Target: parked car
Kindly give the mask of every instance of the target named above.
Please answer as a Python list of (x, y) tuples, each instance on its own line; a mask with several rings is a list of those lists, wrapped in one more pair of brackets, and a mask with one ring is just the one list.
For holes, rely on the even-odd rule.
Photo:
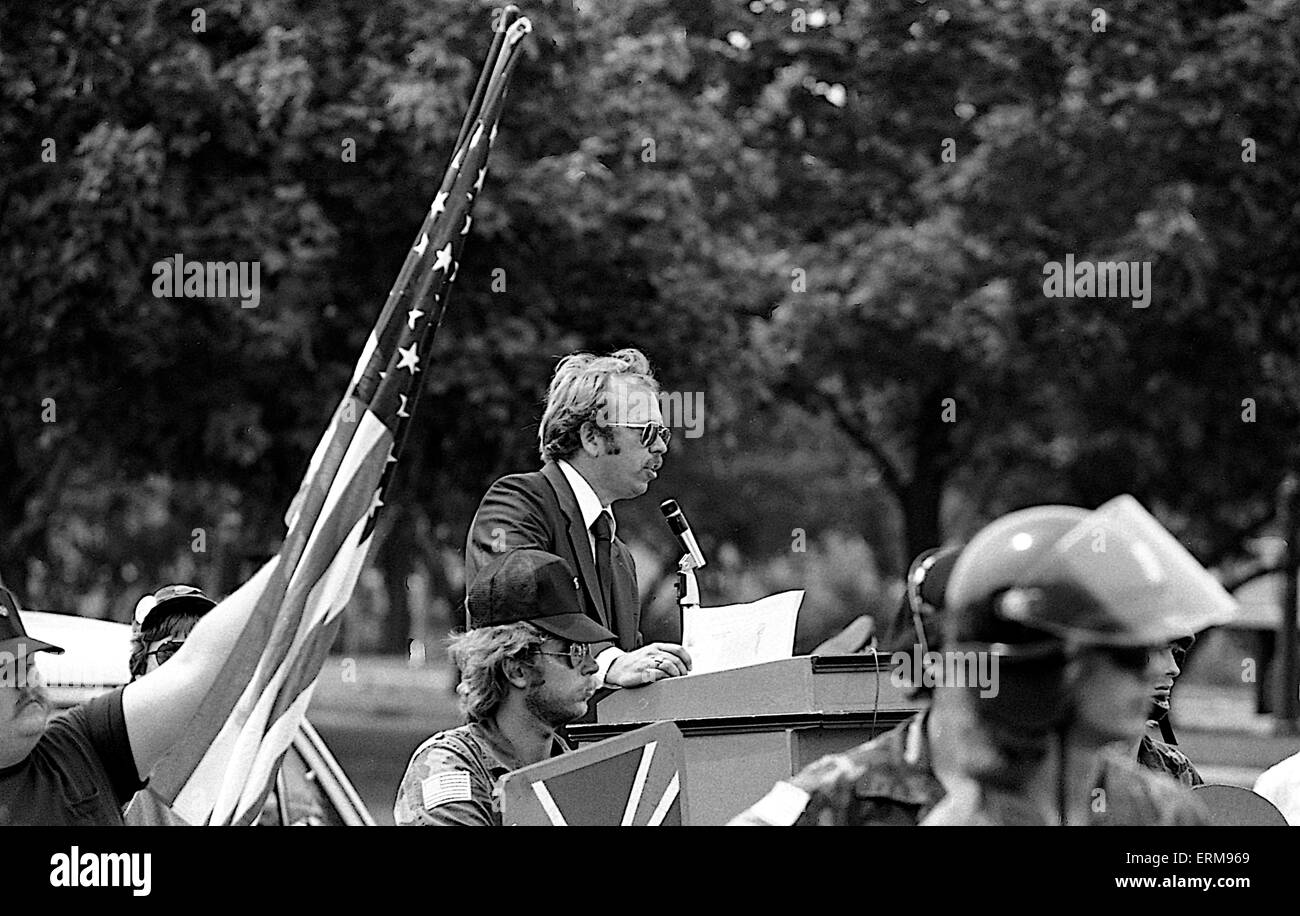
[[(65, 648), (63, 655), (43, 654), (38, 662), (55, 710), (69, 708), (129, 681), (130, 625), (48, 612), (24, 611), (22, 620), (31, 636)], [(350, 781), (315, 729), (304, 720), (283, 762), (271, 794), (258, 821), (259, 826), (299, 825), (354, 826), (374, 826), (375, 822)]]

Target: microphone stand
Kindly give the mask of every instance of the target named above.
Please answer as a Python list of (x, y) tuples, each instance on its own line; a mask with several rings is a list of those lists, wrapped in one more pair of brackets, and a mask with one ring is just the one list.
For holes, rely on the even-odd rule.
[(676, 580), (676, 586), (678, 601), (679, 629), (684, 639), (684, 622), (685, 612), (688, 607), (698, 607), (700, 602), (699, 588), (695, 570), (702, 564), (697, 564), (691, 554), (687, 552), (679, 559)]
[(1058, 818), (1058, 826), (1067, 826), (1068, 801), (1067, 782), (1069, 770), (1067, 765), (1068, 749), (1067, 734), (1068, 724), (1063, 722), (1054, 731), (1053, 736), (1057, 745), (1056, 790), (1056, 806)]

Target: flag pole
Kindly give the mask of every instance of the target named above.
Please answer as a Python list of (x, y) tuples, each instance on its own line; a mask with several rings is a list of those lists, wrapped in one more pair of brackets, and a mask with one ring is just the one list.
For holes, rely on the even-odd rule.
[(488, 85), (495, 70), (510, 27), (518, 17), (520, 12), (517, 6), (510, 4), (503, 9), (499, 26), (494, 28), (495, 33), (470, 102), (453, 150), (461, 148), (468, 137), (469, 131), (477, 117)]

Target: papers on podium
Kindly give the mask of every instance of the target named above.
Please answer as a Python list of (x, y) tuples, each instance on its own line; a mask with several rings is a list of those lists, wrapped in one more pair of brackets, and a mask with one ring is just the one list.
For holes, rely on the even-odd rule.
[(686, 610), (683, 622), (683, 645), (690, 653), (693, 664), (691, 674), (703, 674), (747, 666), (792, 657), (797, 616), (804, 594), (802, 589), (772, 595), (750, 603), (718, 607), (694, 607)]

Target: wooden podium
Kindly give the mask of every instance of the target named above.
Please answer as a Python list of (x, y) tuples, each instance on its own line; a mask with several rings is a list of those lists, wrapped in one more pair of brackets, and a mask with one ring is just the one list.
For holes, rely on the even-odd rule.
[(595, 722), (569, 726), (568, 735), (581, 745), (601, 740), (659, 721), (673, 721), (685, 737), (686, 770), (692, 791), (686, 800), (688, 824), (720, 826), (766, 794), (777, 780), (789, 777), (822, 755), (851, 748), (896, 725), (921, 707), (891, 682), (888, 656), (855, 655), (834, 657), (803, 656), (719, 672), (663, 680), (647, 687), (613, 691), (597, 702)]

